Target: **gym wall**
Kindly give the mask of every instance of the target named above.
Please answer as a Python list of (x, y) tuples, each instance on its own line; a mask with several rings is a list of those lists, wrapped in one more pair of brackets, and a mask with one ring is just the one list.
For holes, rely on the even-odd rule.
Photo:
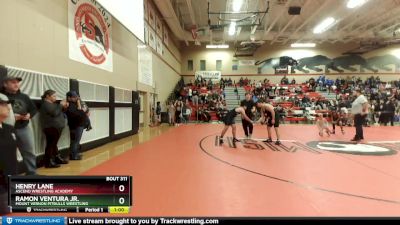
[[(303, 49), (296, 49), (288, 47), (271, 46), (267, 44), (261, 47), (255, 52), (254, 57), (245, 57), (235, 58), (233, 49), (223, 49), (219, 50), (205, 49), (205, 46), (196, 46), (188, 49), (182, 53), (182, 74), (186, 82), (194, 78), (194, 74), (196, 70), (200, 70), (200, 60), (206, 60), (206, 70), (212, 71), (216, 69), (216, 60), (222, 60), (222, 77), (238, 81), (242, 76), (254, 80), (262, 80), (266, 78), (274, 82), (280, 82), (283, 75), (275, 74), (275, 70), (271, 63), (275, 60), (279, 61), (279, 57), (287, 56), (302, 62), (302, 58), (306, 65), (302, 65), (301, 70), (297, 69), (293, 75), (289, 69), (288, 79), (295, 78), (297, 82), (304, 82), (311, 77), (317, 77), (321, 74), (325, 73), (329, 78), (334, 79), (338, 77), (355, 76), (380, 76), (382, 80), (389, 81), (399, 79), (400, 69), (400, 45), (392, 46), (374, 51), (361, 55), (350, 56), (342, 54), (354, 48), (359, 45), (353, 42), (348, 44), (328, 44), (322, 45), (317, 48)], [(244, 60), (267, 61), (257, 66), (238, 66), (237, 70), (233, 70), (232, 65), (238, 64), (237, 60)], [(326, 72), (327, 65), (323, 63), (334, 61), (338, 68), (341, 72), (330, 69)], [(188, 71), (188, 60), (193, 60), (193, 71)], [(309, 68), (313, 64), (322, 70), (320, 72), (316, 71)], [(364, 66), (359, 65), (364, 63)]]
[(157, 92), (159, 100), (163, 101), (167, 98), (172, 89), (180, 78), (181, 67), (180, 63), (181, 59), (179, 51), (170, 37), (168, 49), (164, 47), (164, 52), (162, 56), (153, 51), (153, 77), (157, 90), (137, 83), (138, 79), (138, 50), (137, 45), (141, 43), (117, 21), (113, 19), (112, 28), (113, 72), (98, 69), (69, 59), (68, 30), (68, 0), (42, 0), (38, 1), (26, 0), (0, 0), (0, 26), (2, 30), (0, 34), (0, 64), (37, 71), (65, 76), (69, 78), (76, 79), (133, 90)]

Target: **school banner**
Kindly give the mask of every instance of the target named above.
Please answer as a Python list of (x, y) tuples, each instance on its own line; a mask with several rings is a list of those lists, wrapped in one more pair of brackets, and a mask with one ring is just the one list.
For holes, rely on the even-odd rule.
[(239, 60), (239, 66), (254, 66), (255, 64), (255, 60)]
[(111, 38), (112, 24), (112, 16), (99, 4), (93, 0), (68, 0), (68, 15), (69, 37), (69, 55), (70, 59), (92, 66), (112, 72), (113, 68), (112, 37)]
[(139, 64), (138, 68), (139, 82), (146, 85), (153, 86), (153, 82), (152, 63), (152, 58), (153, 54), (149, 47), (145, 48), (138, 48), (138, 58)]
[(196, 71), (195, 74), (195, 79), (199, 79), (197, 78), (200, 77), (207, 80), (210, 79), (217, 81), (219, 81), (221, 78), (221, 71)]

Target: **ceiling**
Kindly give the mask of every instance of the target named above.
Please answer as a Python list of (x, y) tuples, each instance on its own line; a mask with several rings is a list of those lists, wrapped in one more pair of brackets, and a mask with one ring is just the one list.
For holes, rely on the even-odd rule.
[[(232, 0), (154, 0), (159, 10), (178, 40), (190, 45), (194, 43), (201, 44), (214, 44), (227, 43), (237, 46), (243, 42), (260, 41), (276, 45), (285, 45), (297, 42), (314, 42), (318, 44), (326, 42), (335, 43), (361, 42), (365, 43), (397, 40), (396, 35), (400, 40), (400, 32), (396, 32), (400, 27), (400, 0), (369, 0), (363, 5), (352, 9), (346, 8), (347, 0), (244, 0), (240, 12), (258, 12), (260, 13), (226, 14), (217, 14), (221, 12), (232, 12)], [(320, 34), (313, 34), (313, 28), (330, 15), (339, 21), (327, 31)], [(234, 35), (228, 35), (230, 21), (246, 18), (242, 24), (238, 23), (238, 27)], [(288, 15), (288, 8), (292, 6), (301, 6), (301, 15)], [(195, 40), (191, 32), (194, 27), (197, 35)], [(209, 11), (216, 14), (209, 15)], [(208, 3), (211, 7), (208, 12)]]

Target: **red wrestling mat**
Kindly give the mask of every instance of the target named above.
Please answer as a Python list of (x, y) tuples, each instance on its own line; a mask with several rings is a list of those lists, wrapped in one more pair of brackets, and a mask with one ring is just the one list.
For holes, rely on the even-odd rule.
[[(86, 172), (85, 175), (133, 175), (134, 204), (130, 216), (400, 216), (400, 157), (398, 153), (400, 149), (400, 127), (373, 127), (364, 129), (365, 143), (356, 145), (348, 142), (354, 134), (354, 128), (346, 127), (344, 135), (338, 132), (330, 137), (319, 137), (316, 126), (300, 125), (284, 125), (280, 128), (282, 145), (264, 144), (261, 140), (266, 137), (266, 126), (256, 125), (252, 141), (244, 140), (234, 144), (228, 137), (223, 145), (218, 145), (216, 137), (224, 126), (220, 125), (187, 125), (172, 130)], [(238, 137), (243, 137), (243, 129), (237, 124)], [(92, 216), (95, 214), (80, 214), (77, 216)]]

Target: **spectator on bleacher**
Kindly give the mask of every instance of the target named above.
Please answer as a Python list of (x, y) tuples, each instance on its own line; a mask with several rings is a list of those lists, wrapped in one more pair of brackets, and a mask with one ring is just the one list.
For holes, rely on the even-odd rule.
[(215, 98), (212, 98), (209, 102), (208, 106), (208, 110), (215, 111), (216, 109), (216, 103), (217, 103)]
[(193, 91), (191, 87), (189, 87), (188, 90), (188, 100), (191, 101), (192, 101), (192, 99)]
[(291, 82), (292, 85), (295, 85), (296, 83), (296, 81), (294, 77)]
[(201, 104), (208, 104), (208, 94), (205, 88), (200, 95), (200, 100)]
[(56, 102), (57, 100), (56, 92), (52, 90), (46, 90), (42, 96), (42, 103), (40, 109), (40, 119), (43, 131), (45, 135), (46, 139), (45, 155), (44, 158), (46, 168), (56, 168), (60, 167), (60, 164), (67, 164), (68, 162), (64, 159), (63, 159), (59, 153), (57, 145), (59, 140), (61, 136), (62, 131), (65, 126), (65, 119), (63, 111), (68, 107), (68, 102), (65, 100), (63, 100), (59, 103)]
[(226, 94), (225, 89), (221, 89), (221, 98), (223, 101), (226, 97)]
[(212, 90), (213, 88), (213, 83), (211, 79), (209, 79), (208, 84), (209, 85), (207, 85), (209, 90)]
[(309, 88), (313, 91), (317, 90), (316, 89), (317, 84), (316, 83), (314, 78), (313, 77), (309, 79)]
[(225, 104), (223, 100), (219, 100), (221, 101), (218, 101), (216, 105), (217, 111), (222, 110), (226, 109), (225, 108)]
[(23, 161), (26, 167), (27, 171), (26, 175), (36, 175), (36, 157), (34, 149), (35, 148), (34, 141), (34, 134), (32, 129), (29, 125), (31, 119), (36, 115), (37, 111), (35, 104), (32, 101), (29, 96), (25, 94), (20, 91), (20, 87), (22, 79), (21, 78), (13, 77), (6, 76), (1, 83), (3, 87), (2, 88), (1, 92), (8, 97), (11, 102), (13, 102), (12, 106), (16, 121), (14, 126), (17, 139), (17, 145), (23, 158)]
[(189, 83), (185, 84), (188, 86), (193, 86), (194, 84), (192, 78), (191, 80), (190, 78)]
[(289, 83), (289, 81), (286, 75), (285, 74), (283, 78), (282, 78), (280, 83), (284, 85), (288, 85)]
[(246, 77), (244, 80), (244, 86), (246, 86), (250, 84), (250, 80)]
[(255, 86), (257, 89), (261, 89), (262, 88), (262, 84), (260, 80), (259, 82), (257, 82)]
[(76, 91), (70, 91), (65, 95), (67, 96), (68, 106), (65, 113), (66, 113), (68, 120), (68, 124), (70, 132), (70, 160), (81, 160), (82, 158), (79, 152), (80, 148), (80, 143), (82, 136), (85, 124), (86, 113), (83, 111), (80, 98)]
[(193, 97), (192, 95), (192, 99), (193, 105), (195, 105), (197, 107), (199, 103), (199, 93), (198, 89), (194, 89), (192, 93)]
[(228, 80), (228, 85), (231, 86), (232, 86), (233, 82), (232, 84), (232, 79), (230, 77)]
[(244, 86), (244, 80), (242, 76), (239, 80), (239, 84), (240, 86)]
[(221, 77), (220, 89), (225, 89), (226, 85), (229, 85), (227, 83), (227, 79), (222, 79)]

